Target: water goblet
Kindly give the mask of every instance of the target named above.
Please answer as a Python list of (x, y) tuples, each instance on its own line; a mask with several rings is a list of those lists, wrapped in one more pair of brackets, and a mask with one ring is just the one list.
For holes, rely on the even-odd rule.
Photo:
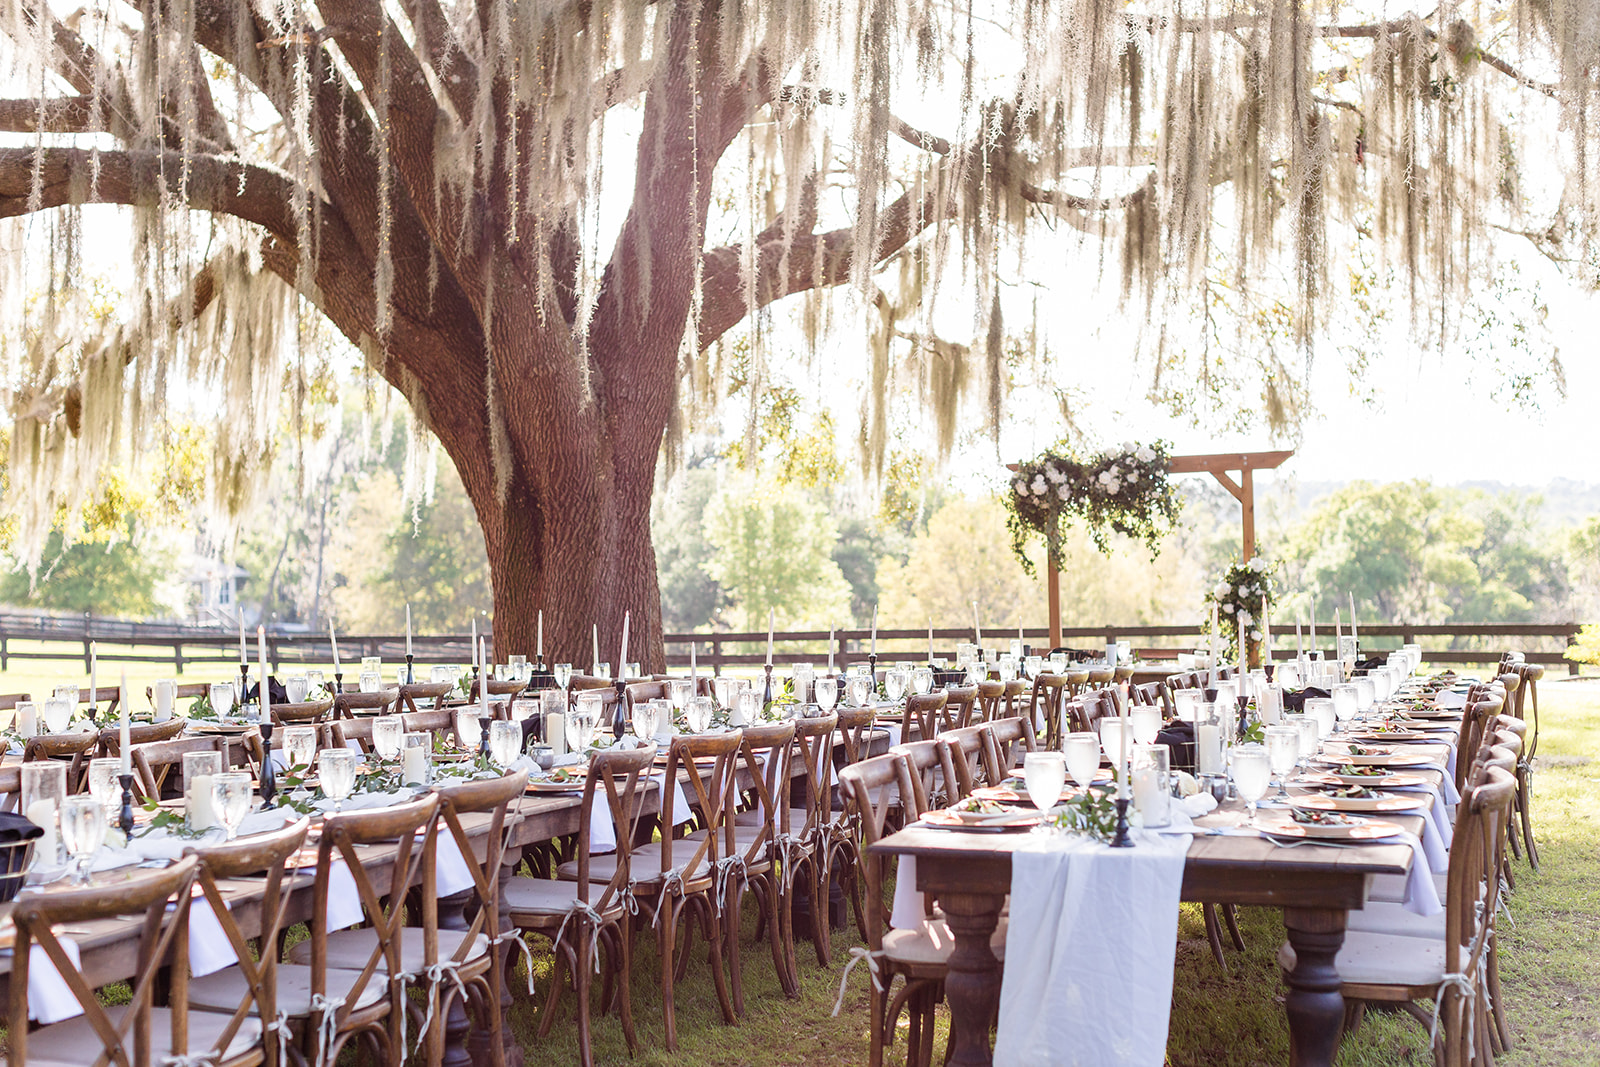
[(489, 723), (489, 747), (491, 760), (500, 768), (509, 768), (521, 754), (522, 740), (522, 726), (519, 722), (496, 720)]
[(455, 722), (457, 735), (461, 747), (467, 751), (475, 751), (481, 742), (483, 728), (480, 719), (480, 709), (476, 704), (457, 709)]
[(1045, 660), (1042, 656), (1034, 655), (1023, 658), (1024, 672), (1029, 679), (1036, 678), (1043, 670)]
[(113, 821), (116, 814), (120, 813), (121, 799), (121, 787), (118, 780), (121, 769), (121, 759), (117, 757), (102, 757), (93, 759), (89, 763), (87, 779), (89, 793), (106, 809), (108, 822)]
[[(228, 842), (234, 840), (240, 825), (249, 811), (253, 792), (253, 782), (249, 773), (240, 771), (220, 772), (212, 776), (212, 805), (215, 818), (223, 825)], [(355, 754), (344, 750), (335, 750), (353, 758)]]
[(1319, 737), (1325, 739), (1332, 735), (1337, 719), (1334, 702), (1331, 698), (1309, 697), (1304, 701), (1305, 713), (1318, 723)]
[(341, 811), (343, 802), (350, 794), (354, 787), (357, 759), (357, 753), (349, 749), (335, 748), (325, 748), (318, 752), (318, 771), (321, 788), (325, 796), (333, 800), (335, 815)]
[(898, 703), (905, 694), (909, 683), (908, 672), (901, 667), (892, 667), (885, 672), (885, 692), (890, 703)]
[(1040, 812), (1046, 812), (1060, 800), (1068, 771), (1066, 758), (1063, 753), (1052, 751), (1028, 752), (1024, 757), (1024, 780), (1029, 799)]
[(1128, 753), (1124, 743), (1131, 743), (1132, 736), (1124, 737), (1123, 724), (1119, 718), (1103, 717), (1100, 721), (1100, 735), (1101, 745), (1113, 769), (1114, 775), (1120, 778), (1124, 761)]
[(824, 715), (828, 714), (836, 704), (839, 695), (838, 679), (833, 677), (820, 677), (815, 680), (814, 685), (815, 702)]
[(76, 863), (72, 883), (76, 885), (86, 885), (89, 881), (89, 868), (92, 857), (104, 841), (107, 826), (104, 808), (98, 799), (92, 796), (78, 795), (64, 798), (61, 808), (61, 837), (66, 850)]
[(46, 731), (50, 733), (61, 733), (67, 730), (76, 704), (65, 696), (53, 696), (44, 700), (42, 708), (42, 715)]
[(693, 683), (689, 680), (675, 679), (669, 681), (667, 687), (669, 701), (671, 706), (675, 711), (682, 712), (693, 694)]
[(1162, 724), (1162, 713), (1159, 707), (1142, 705), (1130, 707), (1127, 714), (1135, 743), (1146, 745), (1154, 744)]
[(1258, 744), (1247, 744), (1234, 747), (1230, 756), (1230, 765), (1235, 787), (1240, 797), (1246, 801), (1249, 814), (1247, 822), (1252, 826), (1256, 825), (1257, 803), (1266, 793), (1270, 783), (1271, 771), (1270, 758), (1264, 747)]
[(659, 727), (664, 702), (656, 700), (637, 700), (632, 703), (631, 714), (631, 723), (635, 736), (643, 741), (652, 742)]
[[(397, 715), (386, 715), (374, 718), (372, 726), (372, 743), (374, 752), (379, 759), (386, 762), (398, 759), (401, 754), (404, 731), (403, 719)], [(508, 725), (520, 727), (513, 722)]]
[(849, 676), (847, 684), (848, 688), (850, 704), (855, 707), (866, 707), (872, 688), (872, 681), (866, 674), (857, 673)]
[(1077, 732), (1065, 735), (1063, 739), (1063, 752), (1066, 768), (1075, 783), (1081, 788), (1086, 788), (1091, 784), (1100, 765), (1101, 749), (1099, 739), (1095, 734), (1087, 732)]
[(320, 670), (307, 670), (306, 675), (308, 686), (308, 693), (323, 688), (326, 683), (324, 672)]
[(684, 711), (687, 728), (691, 734), (700, 734), (705, 733), (709, 726), (715, 711), (715, 703), (711, 697), (701, 696), (694, 696), (688, 703)]
[(573, 666), (569, 663), (555, 663), (552, 668), (553, 678), (558, 688), (565, 690), (569, 687)]
[(753, 725), (760, 721), (762, 714), (762, 695), (751, 689), (740, 689), (736, 698), (737, 720), (731, 724), (739, 726)]
[(1340, 727), (1343, 732), (1349, 732), (1348, 723), (1357, 715), (1359, 708), (1359, 696), (1357, 686), (1345, 683), (1333, 685), (1331, 694), (1337, 723), (1344, 724)]
[(307, 726), (290, 726), (284, 728), (283, 739), (284, 758), (289, 772), (301, 777), (307, 775), (314, 760), (317, 746), (317, 732), (315, 727)]
[(918, 695), (927, 695), (932, 691), (935, 678), (934, 669), (927, 667), (918, 667), (912, 671), (912, 691)]
[(604, 697), (602, 691), (588, 690), (577, 694), (573, 707), (574, 712), (569, 718), (570, 731), (569, 736), (574, 751), (583, 755), (594, 741), (596, 733), (601, 724)]
[(1278, 798), (1286, 797), (1286, 777), (1294, 769), (1299, 755), (1299, 730), (1291, 725), (1268, 725), (1264, 732), (1271, 772), (1278, 778)]
[(1200, 689), (1187, 688), (1173, 690), (1174, 716), (1178, 721), (1194, 722), (1197, 708), (1203, 700), (1203, 693)]
[(1320, 724), (1310, 716), (1302, 713), (1295, 715), (1287, 715), (1284, 720), (1295, 727), (1298, 733), (1297, 762), (1303, 773), (1309, 770), (1310, 760), (1318, 751), (1320, 736)]
[(363, 693), (373, 693), (379, 691), (382, 687), (381, 672), (374, 670), (362, 670), (359, 676), (359, 691)]

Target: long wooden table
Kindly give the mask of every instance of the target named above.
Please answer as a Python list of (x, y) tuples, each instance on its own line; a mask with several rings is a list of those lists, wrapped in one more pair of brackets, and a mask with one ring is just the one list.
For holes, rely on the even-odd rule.
[[(1408, 873), (1413, 851), (1405, 844), (1375, 843), (1354, 847), (1322, 847), (1311, 843), (1285, 849), (1259, 837), (1196, 835), (1187, 854), (1180, 899), (1200, 903), (1261, 905), (1282, 908), (1288, 941), (1296, 951), (1296, 967), (1286, 975), (1291, 1065), (1321, 1067), (1332, 1064), (1343, 1030), (1344, 1004), (1334, 960), (1343, 942), (1348, 910), (1363, 908), (1374, 875)], [(951, 1012), (951, 1065), (985, 1067), (993, 1062), (988, 1030), (999, 1006), (1002, 966), (989, 947), (1011, 880), (1011, 857), (1018, 835), (964, 832), (915, 824), (878, 841), (870, 850), (880, 856), (916, 856), (917, 888), (939, 900), (955, 941), (944, 986)], [(1197, 823), (1201, 826), (1236, 823), (1244, 816), (1242, 804), (1231, 802)], [(1422, 815), (1381, 816), (1417, 835), (1423, 831)], [(1422, 773), (1437, 785), (1442, 772), (1428, 771)]]

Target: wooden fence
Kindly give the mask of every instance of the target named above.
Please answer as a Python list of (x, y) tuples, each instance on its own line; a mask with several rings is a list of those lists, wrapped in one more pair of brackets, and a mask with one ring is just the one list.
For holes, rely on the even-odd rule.
[[(15, 616), (0, 613), (0, 670), (10, 669), (11, 661), (81, 661), (87, 674), (90, 642), (97, 642), (101, 662), (171, 663), (179, 675), (188, 667), (234, 666), (238, 661), (238, 633), (220, 629), (131, 622), (111, 619), (33, 615)], [(1550, 665), (1566, 664), (1573, 675), (1579, 670), (1562, 655), (1579, 630), (1578, 624), (1489, 623), (1469, 625), (1359, 626), (1363, 649), (1381, 650), (1419, 641), (1428, 661), (1466, 664), (1495, 662), (1503, 650), (1524, 650), (1529, 661)], [(668, 666), (687, 667), (693, 641), (698, 665), (709, 670), (764, 664), (766, 633), (666, 634), (665, 649)], [(1173, 659), (1177, 652), (1195, 648), (1204, 638), (1199, 628), (1178, 626), (1064, 628), (1064, 646), (1099, 651), (1108, 641), (1129, 640), (1136, 655), (1146, 659)], [(274, 666), (332, 663), (332, 649), (327, 635), (281, 632), (267, 634), (268, 656)], [(775, 664), (827, 663), (830, 648), (828, 631), (775, 633)], [(361, 656), (380, 656), (388, 664), (404, 662), (404, 634), (363, 634), (339, 636), (339, 652), (346, 663), (358, 662)], [(469, 634), (415, 636), (412, 647), (417, 664), (464, 664), (471, 658)], [(930, 639), (927, 629), (882, 629), (877, 634), (879, 660), (926, 660)], [(871, 636), (865, 629), (835, 632), (831, 649), (838, 661), (856, 662), (868, 655)], [(934, 629), (933, 656), (953, 660), (956, 644), (973, 640), (971, 629)], [(1275, 631), (1274, 659), (1292, 658), (1293, 636)], [(1046, 629), (1024, 628), (1021, 639), (1037, 648), (1045, 643)], [(1016, 629), (985, 632), (985, 644), (1011, 643)], [(1318, 630), (1319, 646), (1331, 649), (1332, 629)], [(247, 641), (252, 663), (257, 654), (253, 632)]]

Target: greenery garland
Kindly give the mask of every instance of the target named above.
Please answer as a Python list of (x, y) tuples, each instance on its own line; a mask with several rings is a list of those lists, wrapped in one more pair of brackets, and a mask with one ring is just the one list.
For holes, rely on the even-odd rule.
[(1035, 571), (1026, 551), (1029, 540), (1038, 535), (1045, 539), (1051, 563), (1059, 566), (1061, 535), (1072, 520), (1082, 521), (1100, 552), (1109, 555), (1110, 535), (1117, 532), (1143, 541), (1155, 556), (1161, 539), (1177, 520), (1181, 504), (1168, 477), (1169, 445), (1162, 440), (1147, 445), (1123, 444), (1119, 450), (1109, 450), (1084, 458), (1063, 443), (1018, 466), (1006, 498), (1011, 547), (1028, 575)]
[(1217, 604), (1219, 632), (1227, 641), (1231, 657), (1237, 655), (1239, 634), (1242, 627), (1251, 643), (1263, 640), (1262, 622), (1268, 609), (1275, 603), (1275, 564), (1256, 554), (1247, 562), (1232, 563), (1205, 598), (1207, 616), (1213, 603)]

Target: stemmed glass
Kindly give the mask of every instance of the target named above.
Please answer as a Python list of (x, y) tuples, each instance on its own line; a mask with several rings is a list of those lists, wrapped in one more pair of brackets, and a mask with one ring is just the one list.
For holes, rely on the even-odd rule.
[(871, 679), (865, 673), (857, 673), (849, 676), (847, 683), (851, 707), (866, 707), (872, 684)]
[(475, 751), (481, 743), (482, 731), (479, 709), (475, 704), (456, 710), (456, 728), (458, 737), (464, 750)]
[(1278, 779), (1278, 798), (1286, 797), (1286, 779), (1288, 774), (1294, 770), (1299, 755), (1300, 735), (1296, 726), (1280, 724), (1266, 727), (1264, 733), (1271, 771)]
[(1348, 723), (1357, 716), (1359, 708), (1359, 690), (1355, 685), (1344, 683), (1333, 685), (1331, 695), (1337, 722), (1342, 725), (1341, 729), (1345, 732), (1349, 731)]
[(760, 721), (762, 712), (761, 694), (751, 689), (740, 689), (736, 699), (738, 711), (743, 725), (754, 725)]
[[(212, 794), (213, 813), (225, 830), (226, 840), (232, 841), (236, 838), (238, 829), (249, 811), (253, 790), (253, 784), (249, 772), (231, 771), (212, 775)], [(346, 750), (326, 750), (324, 754), (336, 752), (353, 758), (354, 754)], [(326, 792), (326, 777), (324, 775), (324, 789)]]
[(1030, 800), (1041, 813), (1046, 812), (1060, 800), (1068, 770), (1066, 757), (1062, 753), (1051, 751), (1028, 752), (1024, 757), (1024, 781)]
[(1302, 714), (1286, 716), (1286, 719), (1298, 732), (1297, 758), (1298, 765), (1304, 772), (1309, 770), (1311, 757), (1318, 751), (1320, 736), (1320, 726), (1315, 718)]
[(823, 715), (829, 714), (838, 700), (838, 679), (833, 677), (821, 677), (815, 679), (814, 688), (815, 702), (821, 710)]
[(904, 668), (897, 667), (888, 669), (885, 673), (885, 687), (886, 695), (890, 703), (898, 703), (905, 694), (909, 683), (908, 673)]
[(209, 684), (208, 691), (208, 696), (211, 708), (219, 719), (224, 718), (231, 714), (235, 704), (235, 688), (233, 682), (218, 682)]
[(1101, 749), (1099, 741), (1095, 734), (1087, 732), (1068, 733), (1063, 739), (1063, 752), (1066, 768), (1075, 783), (1081, 788), (1087, 788), (1093, 781), (1100, 764)]
[(671, 706), (676, 712), (683, 712), (689, 700), (693, 694), (693, 681), (675, 679), (668, 682), (667, 691)]
[[(373, 720), (372, 741), (374, 752), (380, 760), (387, 762), (399, 759), (403, 742), (404, 726), (401, 717), (396, 715), (378, 716)], [(520, 728), (517, 723), (509, 724)]]
[(566, 735), (572, 751), (581, 755), (585, 753), (594, 737), (598, 722), (599, 698), (591, 693), (580, 693), (568, 714), (567, 721)]
[(704, 696), (695, 696), (688, 703), (685, 709), (686, 726), (691, 734), (700, 734), (705, 733), (710, 724), (715, 709), (715, 705), (712, 698)]
[(65, 732), (70, 724), (72, 714), (75, 708), (75, 702), (64, 696), (53, 696), (44, 700), (42, 708), (42, 714), (47, 732), (55, 734)]
[(917, 667), (912, 672), (912, 691), (918, 695), (928, 695), (932, 690), (935, 678), (933, 669), (928, 667)]
[(121, 761), (119, 757), (103, 757), (90, 760), (87, 777), (89, 794), (99, 801), (108, 814), (108, 821), (120, 810), (121, 790), (118, 778), (121, 768)]
[(1141, 705), (1128, 708), (1129, 721), (1135, 742), (1139, 744), (1150, 745), (1155, 743), (1162, 721), (1161, 708)]
[(284, 729), (284, 756), (288, 771), (302, 778), (308, 774), (314, 759), (317, 746), (316, 731), (315, 727), (305, 726), (291, 726)]
[(569, 687), (573, 666), (569, 663), (555, 663), (552, 668), (552, 674), (557, 687), (564, 691)]
[(1257, 803), (1266, 793), (1270, 784), (1271, 766), (1268, 753), (1263, 746), (1256, 744), (1235, 746), (1230, 755), (1230, 764), (1236, 789), (1240, 797), (1246, 801), (1249, 814), (1248, 825), (1256, 826)]
[(309, 680), (304, 673), (297, 673), (286, 676), (285, 684), (285, 693), (287, 701), (292, 704), (296, 704), (304, 702), (309, 691)]
[(522, 737), (522, 727), (520, 722), (497, 720), (489, 723), (489, 740), (490, 758), (499, 767), (508, 768), (515, 762), (521, 753)]
[(660, 702), (653, 700), (637, 700), (632, 703), (631, 720), (634, 735), (643, 741), (652, 742), (660, 725), (662, 709)]
[(343, 802), (353, 790), (356, 771), (357, 754), (349, 749), (325, 748), (318, 752), (318, 769), (321, 788), (324, 795), (333, 800), (335, 815), (341, 811)]
[(78, 795), (65, 798), (61, 810), (61, 831), (63, 844), (76, 863), (72, 884), (85, 886), (88, 882), (90, 862), (95, 852), (103, 843), (107, 828), (104, 808), (99, 799), (91, 795)]
[(1325, 739), (1333, 733), (1337, 720), (1334, 702), (1331, 698), (1309, 697), (1304, 702), (1305, 714), (1316, 722), (1320, 739)]

